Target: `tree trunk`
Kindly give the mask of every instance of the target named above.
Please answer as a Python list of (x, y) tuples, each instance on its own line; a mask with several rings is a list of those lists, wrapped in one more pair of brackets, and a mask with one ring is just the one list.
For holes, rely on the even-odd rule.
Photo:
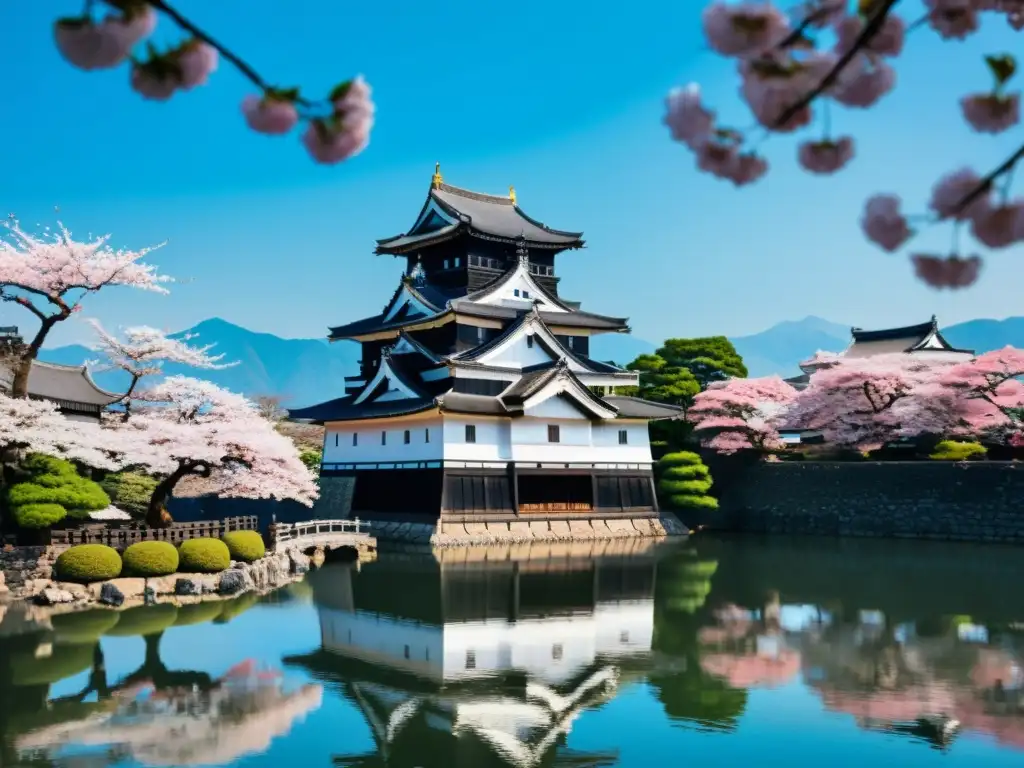
[(190, 474), (201, 474), (205, 466), (200, 462), (184, 460), (179, 460), (179, 465), (177, 469), (157, 484), (149, 501), (146, 516), (146, 525), (155, 528), (163, 528), (168, 527), (174, 522), (172, 517), (166, 508), (166, 503), (177, 483), (184, 477)]
[(60, 313), (48, 317), (42, 316), (36, 311), (37, 316), (41, 316), (41, 325), (31, 342), (25, 347), (18, 359), (18, 363), (11, 386), (11, 397), (24, 399), (28, 397), (28, 389), (29, 377), (33, 362), (37, 359), (40, 350), (49, 332), (57, 322), (71, 315), (65, 304)]

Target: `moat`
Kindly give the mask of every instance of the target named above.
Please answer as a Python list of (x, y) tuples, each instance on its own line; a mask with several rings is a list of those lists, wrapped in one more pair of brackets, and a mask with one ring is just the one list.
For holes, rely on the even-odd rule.
[(332, 564), (271, 595), (177, 608), (166, 605), (29, 620), (11, 606), (0, 623), (0, 765), (99, 768), (103, 766), (391, 766), (397, 768), (668, 765), (687, 760), (719, 765), (1024, 765), (1024, 565), (1016, 548), (935, 542), (698, 536), (595, 560), (552, 549), (548, 558), (516, 559), (514, 549), (466, 549), (442, 555), (382, 552), (373, 564)]

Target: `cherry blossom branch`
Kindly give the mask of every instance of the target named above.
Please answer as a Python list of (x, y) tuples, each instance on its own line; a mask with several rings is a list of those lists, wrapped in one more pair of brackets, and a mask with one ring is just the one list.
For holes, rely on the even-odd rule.
[(848, 50), (841, 55), (836, 63), (823, 79), (819, 85), (809, 91), (799, 100), (785, 109), (775, 121), (772, 127), (777, 128), (785, 125), (802, 110), (810, 104), (836, 82), (843, 71), (866, 46), (882, 27), (888, 14), (900, 0), (884, 0), (862, 30)]
[[(240, 57), (188, 19), (164, 0), (145, 0), (147, 4), (163, 13), (182, 29), (188, 32), (194, 37), (206, 43), (218, 51), (220, 55), (234, 65), (242, 74), (262, 91), (268, 93), (274, 90), (252, 67)], [(315, 106), (312, 101), (298, 97), (293, 100), (298, 104), (307, 107)], [(103, 0), (109, 4), (118, 7), (117, 3), (110, 0)]]
[(1024, 145), (1022, 145), (998, 167), (985, 176), (979, 184), (960, 200), (954, 208), (954, 214), (962, 212), (973, 202), (990, 190), (995, 180), (1004, 174), (1011, 172), (1019, 161), (1024, 157)]

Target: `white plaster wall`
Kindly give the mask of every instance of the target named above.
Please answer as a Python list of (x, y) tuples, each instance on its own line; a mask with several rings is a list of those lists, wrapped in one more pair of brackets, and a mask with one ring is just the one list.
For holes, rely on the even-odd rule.
[[(434, 461), (442, 459), (444, 454), (443, 426), (440, 418), (427, 420), (379, 422), (366, 421), (326, 424), (323, 463)], [(410, 444), (404, 444), (404, 430), (410, 431)], [(358, 442), (356, 446), (352, 445), (352, 433), (358, 433)], [(387, 431), (386, 445), (381, 445), (381, 433)], [(429, 442), (425, 441), (428, 428), (430, 432)]]
[[(484, 418), (476, 419), (463, 415), (445, 415), (443, 424), (444, 444), (444, 459), (458, 461), (512, 461), (511, 428), (511, 419)], [(476, 443), (465, 442), (465, 426), (472, 423), (476, 428)]]
[[(495, 291), (477, 301), (478, 304), (495, 305), (501, 304), (512, 305), (522, 305), (527, 308), (535, 302), (539, 304), (540, 309), (546, 312), (566, 312), (562, 308), (547, 300), (538, 286), (520, 264), (513, 275)], [(529, 294), (525, 299), (522, 294), (525, 290)], [(516, 291), (520, 293), (516, 297)]]
[(551, 362), (553, 358), (544, 349), (542, 345), (535, 343), (529, 347), (526, 333), (522, 332), (513, 338), (508, 340), (497, 350), (484, 355), (480, 360), (488, 365), (520, 369), (526, 367)]
[[(591, 423), (586, 420), (575, 420), (525, 417), (511, 421), (512, 458), (515, 462), (533, 463), (651, 463), (650, 445), (645, 423), (611, 421)], [(560, 443), (549, 443), (547, 431), (548, 424), (557, 424), (560, 428)], [(618, 430), (627, 429), (629, 442), (625, 445), (618, 445)]]
[(578, 408), (564, 398), (556, 395), (525, 409), (525, 414), (530, 417), (577, 421), (586, 421), (585, 417)]
[[(363, 658), (374, 657), (393, 664), (397, 668), (415, 668), (432, 672), (435, 677), (442, 673), (443, 663), (444, 630), (441, 626), (420, 624), (375, 614), (327, 609), (320, 609), (319, 615), (323, 648), (336, 653)], [(406, 647), (410, 653), (406, 659)]]

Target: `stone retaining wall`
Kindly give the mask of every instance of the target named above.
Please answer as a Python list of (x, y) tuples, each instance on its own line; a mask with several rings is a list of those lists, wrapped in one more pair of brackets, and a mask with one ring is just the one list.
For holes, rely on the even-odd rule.
[(704, 523), (716, 529), (746, 532), (916, 538), (997, 542), (1024, 542), (1024, 464), (1009, 462), (786, 462), (772, 463), (719, 459), (709, 462), (720, 498), (720, 510), (703, 515), (703, 520), (685, 519), (686, 524)]

